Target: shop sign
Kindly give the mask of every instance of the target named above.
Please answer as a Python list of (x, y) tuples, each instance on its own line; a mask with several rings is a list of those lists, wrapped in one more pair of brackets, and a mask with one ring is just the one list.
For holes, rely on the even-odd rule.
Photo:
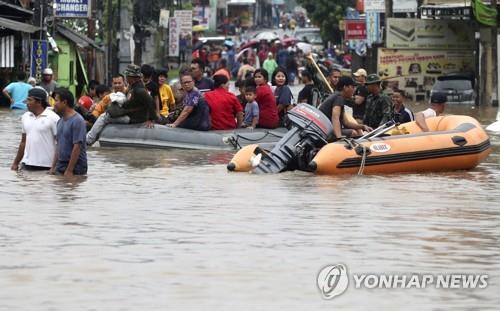
[(366, 27), (366, 21), (364, 20), (345, 20), (345, 40), (363, 40), (367, 38)]
[(474, 47), (474, 33), (471, 27), (462, 21), (452, 20), (430, 20), (420, 19), (398, 18), (388, 18), (387, 40), (386, 47), (397, 49), (438, 49), (442, 50), (455, 49), (467, 49), (472, 50)]
[(40, 82), (42, 79), (42, 72), (48, 65), (48, 42), (44, 40), (32, 40), (31, 53), (31, 66), (30, 75), (36, 78), (37, 82)]
[(378, 73), (382, 79), (388, 81), (388, 89), (398, 88), (404, 90), (407, 95), (414, 99), (420, 96), (424, 98), (426, 97), (439, 76), (454, 72), (474, 72), (474, 63), (472, 51), (462, 50), (415, 50), (391, 49), (379, 48), (377, 61), (378, 65)]
[(91, 0), (54, 0), (55, 10), (55, 16), (62, 18), (90, 18), (91, 6)]

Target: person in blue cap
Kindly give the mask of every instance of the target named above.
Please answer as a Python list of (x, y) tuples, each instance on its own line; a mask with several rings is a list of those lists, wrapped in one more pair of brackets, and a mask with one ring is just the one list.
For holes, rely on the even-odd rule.
[(445, 109), (447, 98), (445, 94), (439, 93), (435, 93), (431, 95), (430, 104), (431, 106), (427, 109), (423, 111), (419, 112), (415, 115), (415, 120), (417, 124), (424, 132), (428, 132), (429, 130), (428, 126), (425, 120), (431, 117), (435, 117), (443, 113)]

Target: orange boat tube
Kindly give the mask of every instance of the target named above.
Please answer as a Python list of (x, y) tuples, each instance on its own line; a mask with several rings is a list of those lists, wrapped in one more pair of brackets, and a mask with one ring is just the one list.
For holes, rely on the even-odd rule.
[(383, 136), (360, 140), (345, 140), (327, 144), (320, 150), (309, 164), (309, 168), (316, 173), (324, 175), (345, 174), (355, 174), (359, 173), (370, 174), (405, 172), (433, 172), (472, 169), (488, 156), (491, 151), (489, 137), (478, 122), (474, 118), (467, 116), (451, 115), (426, 119), (430, 132), (424, 132), (413, 122), (405, 123), (394, 129), (388, 130)]
[(244, 147), (237, 152), (233, 157), (227, 166), (228, 171), (241, 172), (247, 172), (251, 171), (253, 167), (251, 161), (252, 157), (258, 153), (260, 148), (257, 144), (252, 144)]

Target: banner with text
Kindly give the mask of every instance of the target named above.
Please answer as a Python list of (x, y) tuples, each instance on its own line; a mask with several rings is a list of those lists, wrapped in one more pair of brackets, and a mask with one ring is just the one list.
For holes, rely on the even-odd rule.
[(378, 48), (378, 66), (378, 72), (381, 77), (388, 80), (390, 88), (396, 87), (405, 91), (410, 96), (415, 98), (419, 94), (425, 97), (428, 91), (430, 91), (435, 82), (437, 77), (452, 72), (470, 72), (474, 70), (474, 62), (472, 53), (465, 50), (446, 51), (440, 50), (422, 50), (418, 51), (412, 50), (403, 50)]
[(171, 56), (179, 56), (179, 43), (180, 25), (177, 18), (172, 16), (169, 20), (169, 44), (168, 55)]
[[(416, 0), (393, 0), (393, 11), (394, 13), (417, 12), (418, 5)], [(385, 13), (385, 0), (364, 0), (364, 8), (365, 12), (374, 12)]]
[(192, 10), (176, 10), (174, 13), (174, 18), (175, 16), (179, 25), (179, 36), (183, 38), (187, 44), (187, 47), (190, 48), (192, 44), (192, 24), (193, 14)]
[(55, 10), (55, 16), (63, 18), (89, 18), (91, 10), (91, 0), (54, 0)]
[(366, 25), (366, 21), (364, 20), (345, 20), (345, 40), (364, 40), (367, 38)]
[(366, 17), (366, 24), (367, 40), (367, 44), (370, 48), (372, 44), (380, 41), (380, 13), (371, 11), (365, 13)]
[(463, 49), (474, 50), (474, 33), (471, 27), (465, 27), (462, 21), (450, 20), (429, 20), (401, 18), (389, 18), (386, 45), (387, 48), (405, 49)]
[(48, 65), (48, 42), (43, 40), (32, 40), (31, 55), (31, 66), (30, 75), (36, 78), (37, 82), (40, 82), (42, 78), (42, 72)]
[(383, 0), (364, 0), (364, 8), (365, 12), (371, 11), (375, 12), (379, 12), (381, 13), (385, 12), (385, 1)]
[(195, 6), (193, 9), (193, 20), (197, 21), (199, 25), (200, 25), (205, 28), (203, 29), (209, 29), (210, 12), (211, 14), (210, 7), (202, 6)]

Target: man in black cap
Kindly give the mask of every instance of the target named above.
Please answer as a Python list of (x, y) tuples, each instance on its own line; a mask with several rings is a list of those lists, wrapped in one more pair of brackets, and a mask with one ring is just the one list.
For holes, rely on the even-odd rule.
[(320, 105), (319, 110), (332, 121), (335, 137), (338, 139), (344, 136), (348, 136), (348, 137), (361, 135), (363, 130), (370, 131), (373, 129), (365, 125), (358, 124), (357, 122), (351, 121), (345, 115), (344, 106), (346, 101), (352, 98), (354, 91), (355, 83), (353, 79), (349, 77), (340, 77), (337, 86), (337, 92), (331, 95)]
[(121, 105), (114, 103), (109, 104), (105, 113), (101, 114), (91, 129), (87, 134), (87, 145), (92, 145), (98, 138), (107, 123), (122, 123), (126, 124), (137, 123), (144, 123), (144, 126), (148, 128), (152, 128), (156, 119), (156, 108), (153, 99), (146, 89), (142, 80), (141, 67), (130, 63), (124, 73), (125, 74), (129, 87), (126, 102)]
[(381, 92), (381, 80), (379, 76), (375, 74), (370, 74), (367, 78), (365, 83), (367, 87), (369, 94), (366, 101), (366, 107), (363, 122), (365, 124), (372, 128), (376, 128), (384, 124), (392, 119), (393, 113), (393, 108), (392, 103), (389, 97)]
[(443, 113), (445, 109), (447, 98), (445, 94), (439, 93), (435, 93), (431, 95), (430, 104), (432, 105), (427, 109), (423, 111), (419, 112), (415, 115), (415, 120), (417, 124), (424, 132), (428, 132), (429, 130), (428, 126), (425, 120), (431, 117), (435, 117)]
[(11, 167), (12, 170), (18, 170), (20, 162), (22, 165), (21, 169), (32, 170), (48, 170), (51, 168), (53, 157), (55, 150), (55, 138), (57, 131), (57, 124), (59, 117), (52, 109), (48, 107), (47, 99), (48, 95), (44, 89), (38, 87), (29, 89), (26, 101), (28, 111), (23, 114), (22, 119), (22, 135), (16, 157)]

